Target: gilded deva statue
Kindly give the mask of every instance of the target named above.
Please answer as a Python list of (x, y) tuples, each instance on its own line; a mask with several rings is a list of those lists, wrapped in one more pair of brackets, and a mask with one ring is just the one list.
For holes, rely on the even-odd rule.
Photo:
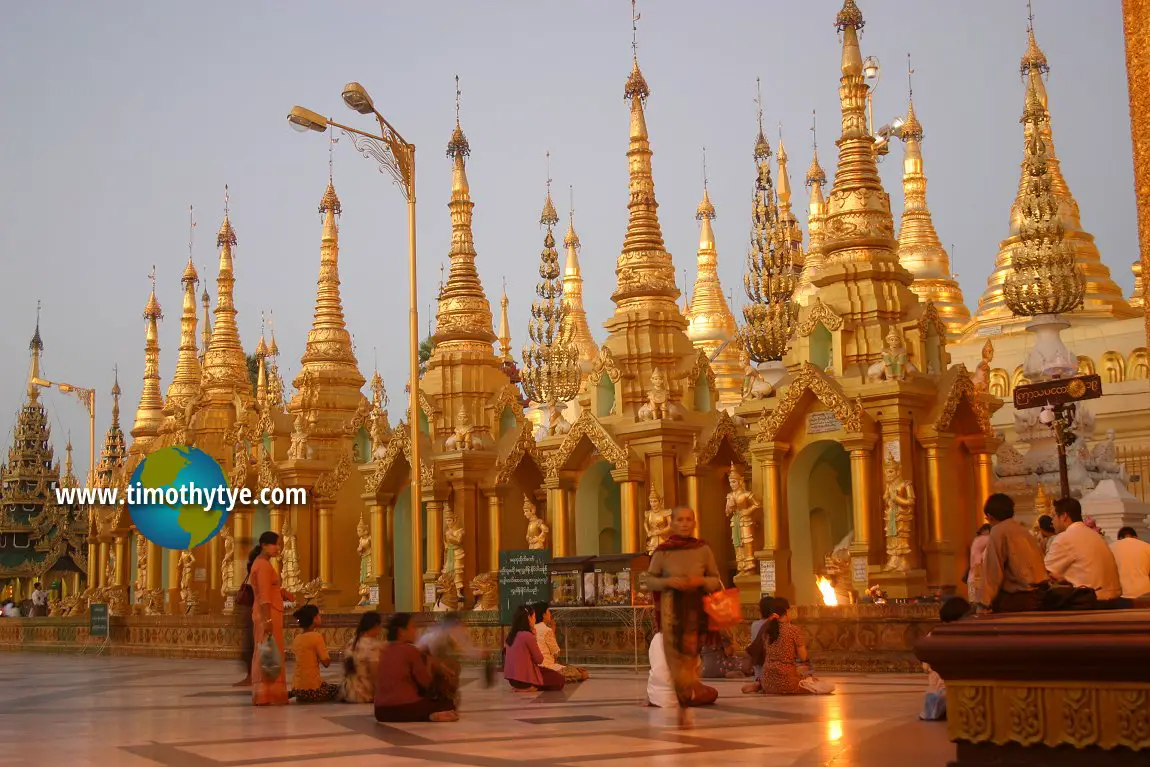
[(895, 458), (892, 452), (888, 452), (884, 464), (884, 474), (885, 486), (883, 498), (885, 506), (885, 526), (887, 561), (883, 569), (889, 572), (907, 572), (910, 568), (911, 540), (915, 502), (915, 494), (912, 482), (902, 477), (901, 462)]
[(135, 584), (138, 600), (140, 593), (147, 589), (148, 567), (148, 545), (146, 540), (142, 534), (137, 533), (135, 537), (136, 541), (137, 561), (137, 576)]
[(109, 553), (105, 568), (104, 577), (104, 586), (114, 586), (116, 581), (115, 575), (116, 567), (116, 557), (114, 552), (109, 551)]
[(304, 416), (301, 410), (295, 417), (288, 454), (289, 459), (301, 460), (307, 458), (307, 435), (304, 426)]
[(867, 376), (869, 381), (894, 380), (905, 380), (911, 372), (917, 372), (916, 368), (909, 360), (909, 355), (899, 331), (892, 325), (885, 339), (885, 346), (882, 352), (881, 360), (869, 367)]
[(195, 561), (195, 557), (190, 550), (184, 550), (181, 554), (178, 561), (180, 582), (180, 592), (181, 600), (186, 608), (194, 605), (194, 597), (191, 583)]
[(383, 413), (375, 413), (371, 419), (371, 454), (370, 459), (374, 459), (382, 457), (386, 451), (389, 434), (387, 419)]
[(529, 549), (547, 549), (547, 543), (549, 528), (539, 516), (535, 505), (530, 498), (526, 498), (523, 505), (524, 515), (528, 522), (526, 538)]
[(663, 507), (662, 499), (653, 486), (649, 496), (649, 509), (645, 515), (645, 530), (647, 537), (647, 554), (653, 553), (656, 547), (669, 537), (671, 532), (670, 527), (671, 511)]
[(445, 503), (443, 508), (444, 514), (444, 544), (445, 542), (443, 573), (451, 575), (457, 595), (462, 594), (464, 586), (463, 581), (465, 552), (463, 544), (464, 529), (455, 512), (449, 503)]
[(234, 585), (235, 557), (235, 541), (232, 532), (226, 523), (221, 529), (219, 534), (223, 545), (223, 551), (221, 563), (221, 581), (220, 594), (226, 599), (233, 589)]
[(762, 507), (750, 491), (746, 488), (744, 479), (740, 469), (732, 463), (729, 478), (730, 491), (727, 496), (725, 513), (730, 521), (732, 536), (732, 541), (736, 555), (737, 570), (741, 573), (755, 572), (756, 567), (754, 552), (754, 536), (755, 516)]
[(357, 552), (360, 558), (360, 580), (359, 593), (361, 598), (359, 604), (366, 605), (370, 603), (370, 580), (372, 572), (372, 542), (369, 527), (361, 511), (357, 527)]
[(671, 399), (671, 393), (667, 386), (665, 375), (661, 368), (655, 368), (651, 375), (647, 402), (641, 406), (638, 412), (639, 421), (672, 420), (682, 420), (681, 409)]
[(302, 586), (295, 532), (291, 520), (291, 511), (285, 511), (281, 536), (282, 540), (280, 553), (281, 561), (281, 584), (285, 590), (297, 595), (301, 592)]
[(445, 450), (449, 452), (458, 451), (466, 451), (480, 448), (479, 435), (475, 433), (475, 428), (472, 422), (471, 417), (465, 406), (461, 405), (456, 415), (454, 433), (446, 438), (444, 445)]

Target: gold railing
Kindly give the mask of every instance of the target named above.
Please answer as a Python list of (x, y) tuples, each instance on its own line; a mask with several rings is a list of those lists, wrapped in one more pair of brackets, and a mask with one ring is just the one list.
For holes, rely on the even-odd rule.
[(1150, 501), (1150, 445), (1142, 444), (1117, 446), (1117, 459), (1119, 464), (1124, 467), (1128, 476), (1127, 485), (1128, 490), (1143, 502)]

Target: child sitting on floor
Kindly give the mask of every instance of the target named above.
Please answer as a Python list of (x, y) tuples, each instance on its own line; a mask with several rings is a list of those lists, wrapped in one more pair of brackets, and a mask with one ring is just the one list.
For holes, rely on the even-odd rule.
[(320, 671), (320, 666), (330, 666), (330, 659), (323, 636), (316, 631), (321, 622), (318, 607), (308, 604), (298, 609), (293, 613), (301, 630), (292, 643), (295, 665), (289, 697), (294, 697), (299, 703), (316, 703), (334, 701), (339, 692), (339, 685), (323, 681)]
[[(928, 675), (927, 691), (924, 698), (924, 707), (918, 718), (927, 721), (937, 721), (946, 719), (946, 690), (945, 683), (938, 674), (931, 669), (929, 665), (924, 663), (923, 667)], [(948, 599), (941, 605), (939, 617), (941, 622), (946, 623), (954, 622), (966, 616), (970, 610), (970, 603), (965, 599), (956, 596)]]

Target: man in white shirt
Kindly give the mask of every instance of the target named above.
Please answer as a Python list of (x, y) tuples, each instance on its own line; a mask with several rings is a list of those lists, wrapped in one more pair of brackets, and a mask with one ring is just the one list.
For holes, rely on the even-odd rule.
[(48, 615), (48, 607), (49, 595), (47, 591), (44, 591), (40, 582), (34, 583), (34, 589), (31, 595), (32, 609), (31, 617), (43, 617)]
[(1150, 595), (1150, 543), (1140, 540), (1132, 527), (1122, 527), (1117, 534), (1118, 540), (1110, 547), (1118, 566), (1123, 597), (1134, 599), (1140, 597)]
[(1054, 580), (1068, 583), (1074, 586), (1094, 589), (1098, 600), (1103, 601), (1115, 599), (1121, 596), (1122, 588), (1115, 558), (1102, 535), (1086, 526), (1082, 521), (1082, 510), (1078, 499), (1064, 498), (1055, 502), (1054, 524), (1059, 533), (1050, 543), (1045, 559), (1045, 567)]
[(678, 708), (679, 704), (672, 682), (670, 671), (665, 656), (662, 633), (655, 633), (649, 648), (649, 657), (650, 669), (647, 687), (647, 700), (649, 705), (661, 708)]

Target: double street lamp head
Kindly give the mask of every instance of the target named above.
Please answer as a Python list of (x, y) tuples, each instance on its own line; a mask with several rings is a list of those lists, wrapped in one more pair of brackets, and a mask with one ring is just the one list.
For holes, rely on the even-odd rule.
[(287, 117), (290, 126), (295, 130), (302, 132), (310, 131), (323, 132), (327, 130), (328, 122), (327, 118), (315, 112), (299, 106), (294, 106), (289, 113)]
[(364, 87), (357, 82), (350, 82), (345, 85), (342, 93), (342, 97), (347, 106), (353, 110), (365, 115), (374, 114), (375, 110), (373, 102), (370, 96)]

